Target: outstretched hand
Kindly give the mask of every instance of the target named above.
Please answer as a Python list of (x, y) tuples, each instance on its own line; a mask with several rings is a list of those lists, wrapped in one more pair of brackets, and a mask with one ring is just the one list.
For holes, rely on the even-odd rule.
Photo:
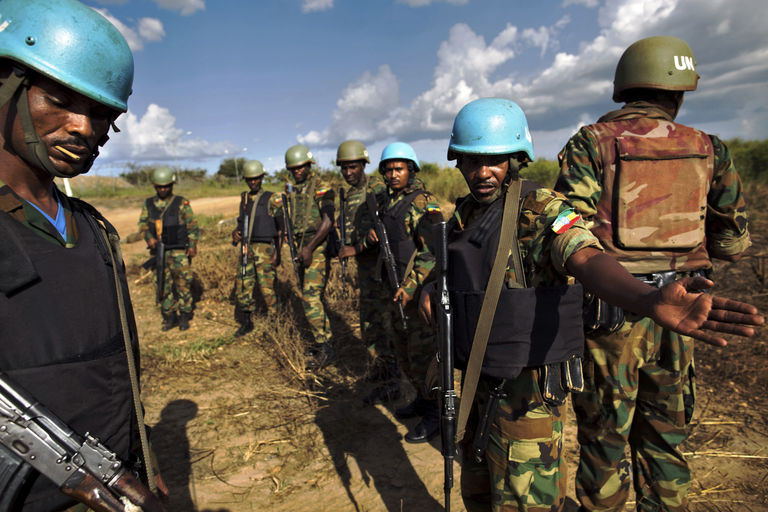
[(732, 334), (747, 337), (753, 336), (755, 331), (751, 326), (763, 325), (764, 317), (758, 314), (757, 308), (749, 304), (704, 293), (701, 291), (713, 287), (713, 282), (703, 277), (688, 277), (668, 284), (658, 290), (651, 308), (652, 312), (650, 316), (661, 326), (715, 346), (725, 346), (728, 342), (723, 338), (707, 331)]

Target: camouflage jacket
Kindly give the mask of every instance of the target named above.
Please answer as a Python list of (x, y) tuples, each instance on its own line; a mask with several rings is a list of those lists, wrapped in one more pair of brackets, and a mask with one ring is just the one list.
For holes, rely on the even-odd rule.
[[(190, 203), (187, 199), (183, 199), (179, 208), (179, 221), (186, 226), (188, 241), (188, 248), (196, 249), (200, 234), (198, 224), (190, 205)], [(150, 227), (150, 215), (145, 200), (138, 223), (139, 234), (147, 241), (153, 237)], [(174, 194), (170, 194), (166, 199), (161, 199), (156, 195), (151, 199), (155, 207), (162, 212), (171, 203), (175, 196)]]
[(288, 206), (294, 234), (297, 238), (300, 248), (312, 238), (317, 231), (322, 219), (323, 212), (333, 219), (335, 193), (329, 185), (323, 182), (315, 172), (311, 172), (305, 181), (297, 185), (292, 179), (286, 183), (286, 195), (289, 202)]
[(11, 188), (0, 181), (0, 210), (5, 212), (43, 238), (68, 248), (74, 247), (77, 243), (78, 238), (77, 227), (73, 221), (71, 200), (63, 193), (56, 188), (56, 193), (64, 210), (66, 230), (66, 240), (63, 239), (57, 229), (32, 205), (15, 194)]
[[(574, 208), (563, 195), (548, 189), (540, 188), (528, 193), (521, 202), (518, 226), (518, 242), (527, 285), (531, 287), (550, 286), (569, 284), (565, 264), (569, 257), (576, 252), (587, 247), (601, 248), (599, 241), (589, 230), (583, 220), (574, 214)], [(469, 194), (463, 198), (458, 199), (452, 221), (461, 229), (465, 229), (481, 219), (484, 213), (490, 205), (479, 203)], [(508, 266), (505, 275), (505, 282), (510, 289), (516, 287), (517, 280), (512, 266)], [(571, 216), (571, 220), (564, 224), (563, 221)], [(505, 200), (502, 195), (498, 200)]]
[(358, 245), (364, 243), (369, 230), (374, 227), (373, 217), (366, 204), (367, 194), (371, 193), (378, 197), (383, 197), (386, 193), (386, 186), (384, 182), (380, 177), (363, 175), (362, 183), (357, 187), (349, 187), (345, 189), (345, 202), (344, 206), (345, 224), (345, 236), (344, 245)]
[[(416, 250), (411, 271), (403, 279), (402, 286), (407, 293), (413, 297), (416, 289), (425, 282), (435, 265), (433, 241), (433, 225), (443, 220), (442, 213), (435, 197), (427, 192), (414, 198), (405, 216), (405, 231), (415, 244)], [(424, 184), (416, 178), (412, 183), (397, 193), (387, 189), (386, 202), (382, 210), (389, 210), (393, 208), (410, 193), (419, 190), (424, 190)]]
[(711, 267), (710, 257), (725, 257), (743, 252), (750, 244), (742, 185), (727, 148), (718, 138), (676, 123), (664, 112), (648, 103), (634, 102), (604, 116), (595, 124), (583, 127), (570, 140), (559, 154), (560, 174), (555, 189), (565, 194), (586, 220), (607, 251), (615, 256), (632, 273), (644, 273), (671, 270), (684, 271)]

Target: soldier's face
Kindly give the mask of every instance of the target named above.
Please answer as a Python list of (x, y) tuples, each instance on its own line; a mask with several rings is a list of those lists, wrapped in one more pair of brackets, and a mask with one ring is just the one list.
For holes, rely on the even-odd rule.
[(307, 163), (300, 166), (290, 168), (289, 170), (292, 174), (296, 183), (303, 183), (307, 179), (311, 164)]
[(403, 189), (407, 186), (409, 178), (409, 172), (407, 162), (403, 160), (390, 160), (385, 162), (383, 166), (384, 176), (390, 188), (395, 191), (399, 191)]
[[(111, 123), (120, 113), (112, 109), (44, 77), (35, 76), (28, 91), (29, 109), (34, 129), (44, 144), (51, 162), (58, 172), (68, 176), (73, 176), (87, 171), (93, 152), (98, 148), (98, 143), (107, 132)], [(26, 145), (18, 113), (15, 117), (12, 138), (14, 151), (26, 161), (30, 162), (28, 150)]]
[(261, 177), (245, 178), (245, 180), (247, 185), (252, 192), (257, 192), (260, 188), (262, 183), (263, 177), (264, 176), (259, 176)]
[(457, 161), (458, 167), (462, 173), (473, 196), (478, 202), (489, 202), (496, 199), (509, 169), (509, 155), (480, 155), (459, 153)]
[(358, 186), (361, 182), (365, 166), (364, 161), (357, 161), (353, 162), (342, 162), (340, 165), (341, 172), (346, 182), (353, 187)]
[(165, 199), (170, 196), (173, 188), (172, 184), (167, 185), (155, 185), (155, 189), (157, 194), (160, 199)]

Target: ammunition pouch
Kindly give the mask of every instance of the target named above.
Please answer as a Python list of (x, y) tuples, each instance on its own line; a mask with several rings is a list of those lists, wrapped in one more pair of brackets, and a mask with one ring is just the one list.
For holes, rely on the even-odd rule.
[(625, 318), (623, 309), (609, 304), (585, 289), (583, 301), (583, 316), (582, 314), (585, 334), (592, 334), (597, 333), (604, 334), (609, 334), (615, 332), (623, 325)]
[(574, 355), (569, 359), (563, 362), (547, 364), (539, 368), (539, 384), (540, 392), (545, 403), (550, 406), (560, 406), (564, 404), (569, 392), (579, 392), (583, 391), (584, 385), (584, 380), (582, 362), (582, 357)]

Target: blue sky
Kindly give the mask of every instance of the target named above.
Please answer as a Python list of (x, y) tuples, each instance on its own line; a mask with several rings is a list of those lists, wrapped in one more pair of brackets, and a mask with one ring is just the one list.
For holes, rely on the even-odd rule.
[(108, 175), (121, 172), (128, 161), (141, 164), (160, 163), (217, 170), (222, 159), (234, 156), (261, 160), (269, 170), (282, 168), (285, 149), (298, 142), (308, 145), (322, 166), (329, 167), (339, 143), (352, 137), (366, 142), (375, 165), (385, 144), (399, 139), (413, 144), (421, 160), (447, 165), (445, 154), (453, 118), (462, 105), (478, 97), (499, 96), (517, 101), (527, 114), (537, 156), (552, 158), (577, 128), (616, 106), (610, 99), (616, 62), (624, 49), (635, 40), (652, 35), (672, 35), (685, 39), (695, 52), (700, 89), (687, 95), (678, 120), (727, 138), (768, 139), (768, 31), (764, 26), (763, 0), (570, 0), (527, 2), (516, 0), (85, 0), (119, 27), (134, 51), (135, 79), (128, 112), (116, 122), (122, 131), (114, 134), (91, 172)]

